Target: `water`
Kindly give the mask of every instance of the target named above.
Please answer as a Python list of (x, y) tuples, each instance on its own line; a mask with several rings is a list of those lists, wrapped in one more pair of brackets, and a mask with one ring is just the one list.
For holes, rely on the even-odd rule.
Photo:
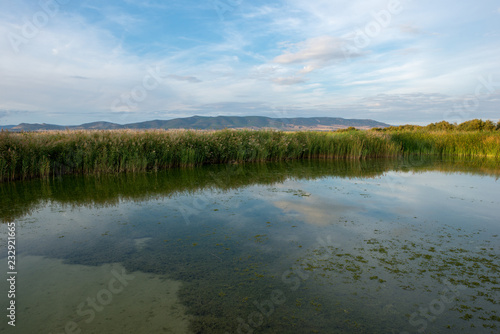
[[(5, 278), (0, 285), (4, 315), (0, 327), (2, 333), (357, 333), (398, 333), (445, 332), (494, 333), (499, 328), (500, 184), (500, 167), (493, 161), (444, 161), (426, 158), (421, 160), (313, 161), (217, 166), (143, 174), (90, 177), (73, 176), (44, 181), (39, 180), (1, 185), (0, 232), (7, 236), (9, 222), (16, 225), (16, 327), (8, 326), (9, 287)], [(7, 279), (7, 239), (1, 238), (3, 273)]]

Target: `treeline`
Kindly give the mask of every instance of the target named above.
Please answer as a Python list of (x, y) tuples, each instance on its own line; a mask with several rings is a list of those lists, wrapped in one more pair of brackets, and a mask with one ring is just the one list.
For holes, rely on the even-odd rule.
[(446, 121), (436, 122), (438, 123), (432, 123), (426, 126), (410, 125), (391, 126), (384, 128), (375, 128), (371, 130), (378, 131), (383, 131), (387, 132), (396, 131), (404, 131), (408, 130), (413, 131), (417, 130), (438, 131), (500, 131), (500, 121), (496, 124), (490, 120), (484, 121), (480, 119), (475, 119), (473, 120), (467, 121), (459, 124), (455, 123), (450, 123)]

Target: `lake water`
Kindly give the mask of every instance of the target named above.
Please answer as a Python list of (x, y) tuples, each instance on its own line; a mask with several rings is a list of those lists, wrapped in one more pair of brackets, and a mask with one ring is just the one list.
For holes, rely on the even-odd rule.
[(415, 158), (408, 160), (317, 160), (276, 163), (214, 166), (154, 173), (91, 177), (73, 176), (0, 185), (0, 234), (7, 236), (9, 222), (16, 225), (16, 327), (8, 326), (7, 237), (0, 239), (3, 278), (0, 289), (3, 312), (0, 333), (400, 333), (443, 332), (496, 333), (500, 326), (499, 290), (500, 286), (500, 166), (495, 162)]

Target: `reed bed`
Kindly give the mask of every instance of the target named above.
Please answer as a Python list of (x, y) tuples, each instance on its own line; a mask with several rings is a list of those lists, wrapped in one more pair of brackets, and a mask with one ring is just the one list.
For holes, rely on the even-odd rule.
[(262, 161), (277, 161), (289, 159), (334, 158), (356, 158), (400, 156), (410, 154), (430, 154), (471, 156), (475, 155), (500, 157), (500, 132), (428, 132), (410, 131), (388, 132), (365, 131), (317, 132), (286, 132), (271, 130), (225, 130), (213, 131), (169, 130), (136, 131), (132, 130), (86, 131), (58, 131), (17, 133), (5, 131), (0, 132), (0, 181), (45, 177), (72, 173), (91, 174), (149, 171), (175, 167), (196, 166), (205, 164), (234, 163)]
[(453, 132), (443, 131), (430, 132), (422, 131), (401, 131), (390, 133), (392, 142), (400, 143), (403, 154), (428, 154), (446, 156), (472, 157), (474, 156), (500, 158), (500, 131), (457, 131)]

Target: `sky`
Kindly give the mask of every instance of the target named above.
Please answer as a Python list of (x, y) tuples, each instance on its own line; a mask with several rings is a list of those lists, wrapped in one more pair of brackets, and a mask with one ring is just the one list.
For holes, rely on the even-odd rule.
[(24, 122), (69, 125), (98, 121), (107, 121), (122, 124), (151, 120), (195, 116), (244, 116), (255, 115), (279, 118), (320, 116), (371, 119), (392, 124), (427, 124), (444, 120), (458, 123), (475, 118), (500, 120), (500, 3), (496, 0), (369, 0), (284, 0), (280, 1), (242, 0), (104, 0), (0, 0), (0, 125), (12, 125)]

